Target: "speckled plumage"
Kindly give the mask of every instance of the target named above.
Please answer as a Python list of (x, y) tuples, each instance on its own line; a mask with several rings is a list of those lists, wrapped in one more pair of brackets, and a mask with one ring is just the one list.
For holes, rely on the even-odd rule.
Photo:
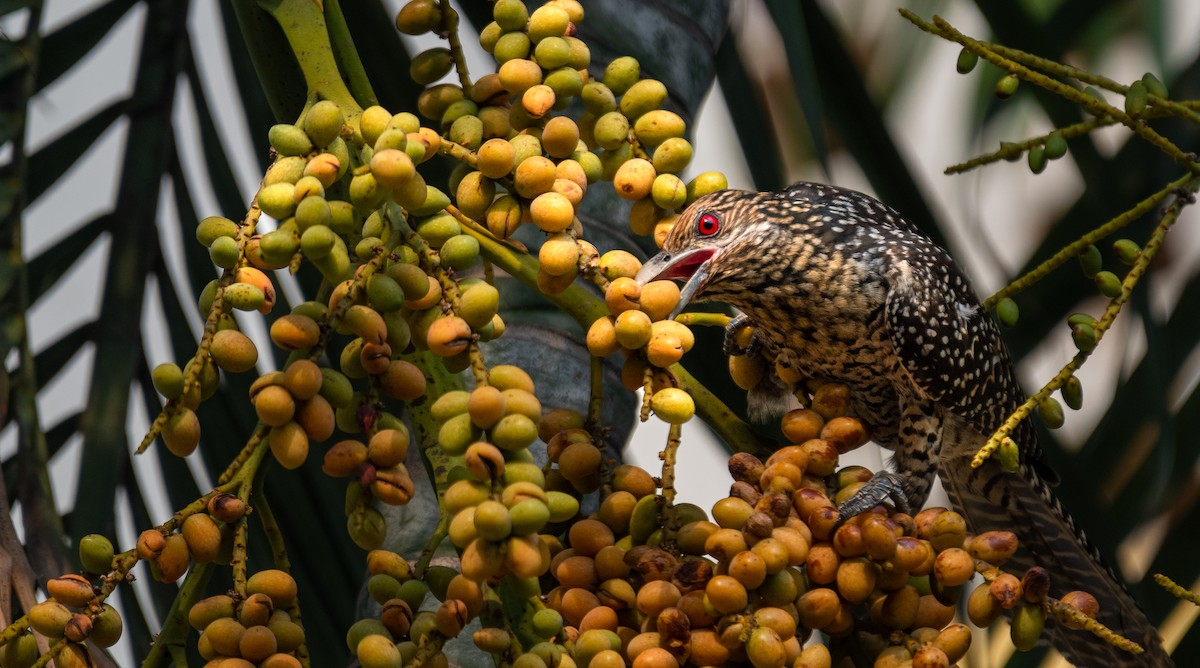
[[(1057, 479), (1044, 462), (1031, 425), (1024, 423), (1012, 434), (1021, 452), (1020, 472), (1006, 475), (994, 461), (972, 470), (968, 462), (985, 440), (1024, 399), (1001, 336), (953, 259), (893, 209), (861, 193), (821, 184), (798, 183), (776, 194), (726, 190), (699, 199), (682, 214), (658, 256), (648, 261), (639, 281), (661, 275), (691, 279), (683, 292), (697, 300), (725, 302), (740, 309), (755, 326), (756, 337), (768, 356), (793, 350), (809, 378), (843, 381), (852, 388), (853, 412), (868, 425), (874, 440), (894, 452), (889, 480), (898, 481), (911, 506), (920, 508), (938, 474), (952, 501), (974, 530), (1005, 529), (1015, 531), (1023, 547), (1008, 567), (1018, 573), (1036, 563), (1052, 572), (1052, 594), (1083, 588), (1101, 600), (1100, 621), (1149, 648), (1139, 657), (1108, 646), (1089, 634), (1047, 624), (1054, 644), (1077, 665), (1172, 665), (1145, 615), (1103, 563), (1050, 489)], [(851, 501), (844, 509), (867, 509), (884, 498), (882, 493)], [(704, 215), (716, 216), (719, 232), (705, 236), (697, 230)]]

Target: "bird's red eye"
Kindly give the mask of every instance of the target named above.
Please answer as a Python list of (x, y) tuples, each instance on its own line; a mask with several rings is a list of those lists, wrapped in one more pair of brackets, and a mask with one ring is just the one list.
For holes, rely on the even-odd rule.
[(718, 233), (720, 229), (720, 220), (715, 214), (707, 213), (700, 216), (697, 221), (696, 228), (699, 235), (706, 237), (712, 236)]

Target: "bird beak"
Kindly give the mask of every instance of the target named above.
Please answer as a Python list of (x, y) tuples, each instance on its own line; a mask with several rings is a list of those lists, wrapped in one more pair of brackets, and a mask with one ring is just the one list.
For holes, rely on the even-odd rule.
[(681, 279), (685, 281), (682, 288), (679, 302), (669, 317), (675, 318), (710, 278), (710, 268), (712, 259), (716, 257), (719, 251), (717, 247), (710, 246), (688, 250), (678, 254), (673, 254), (663, 251), (646, 261), (642, 266), (635, 279), (639, 286), (643, 286), (652, 281), (664, 279)]

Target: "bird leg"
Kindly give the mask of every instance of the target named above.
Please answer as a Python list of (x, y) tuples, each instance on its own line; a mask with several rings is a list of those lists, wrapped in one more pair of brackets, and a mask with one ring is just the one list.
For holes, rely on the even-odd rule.
[(907, 514), (911, 514), (905, 487), (905, 481), (903, 475), (887, 471), (878, 471), (856, 493), (839, 506), (839, 524), (850, 518), (869, 510), (883, 501), (890, 500), (898, 511)]
[(740, 346), (737, 342), (738, 333), (745, 327), (753, 327), (751, 320), (746, 314), (739, 314), (726, 323), (723, 344), (723, 353), (727, 356), (737, 356), (758, 354), (761, 350), (757, 335), (752, 332), (749, 341), (746, 346)]
[(909, 513), (910, 509), (920, 509), (928, 497), (933, 481), (937, 474), (937, 463), (941, 444), (942, 422), (931, 402), (919, 400), (902, 394), (900, 398), (901, 416), (891, 464), (895, 471), (879, 471), (857, 492), (839, 507), (840, 522), (863, 512), (886, 500), (891, 500), (900, 512)]

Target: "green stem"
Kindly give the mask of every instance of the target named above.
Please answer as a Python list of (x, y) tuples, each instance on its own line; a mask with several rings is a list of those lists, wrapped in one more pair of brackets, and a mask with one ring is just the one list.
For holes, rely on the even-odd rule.
[[(1119, 314), (1123, 306), (1147, 269), (1169, 230), (1177, 219), (1184, 206), (1194, 201), (1194, 194), (1200, 185), (1200, 176), (1191, 176), (1182, 188), (1176, 189), (1177, 197), (1163, 214), (1158, 224), (1123, 281), (1120, 294), (1113, 298), (1101, 318), (1093, 324), (1097, 345)], [(1012, 431), (1055, 391), (1061, 388), (1083, 364), (1095, 349), (1091, 351), (1079, 351), (1051, 380), (1013, 412), (975, 456), (970, 465), (977, 468), (998, 449), (1003, 441), (1011, 437)]]
[(362, 113), (362, 108), (342, 79), (336, 62), (328, 28), (321, 4), (312, 0), (259, 0), (259, 5), (273, 16), (285, 34), (304, 75), (309, 92), (338, 104), (349, 121), (358, 117)]
[(985, 300), (984, 305), (987, 309), (993, 308), (1001, 299), (1015, 295), (1042, 279), (1064, 263), (1077, 256), (1085, 249), (1130, 224), (1152, 210), (1174, 193), (1194, 186), (1198, 177), (1194, 174), (1186, 174), (1138, 203), (1132, 208), (1079, 238), (1056, 253), (1050, 258), (1006, 286)]
[(324, 0), (324, 8), (333, 54), (343, 73), (350, 92), (363, 108), (379, 104), (354, 43), (340, 6), (340, 0)]
[(1149, 127), (1139, 118), (1132, 117), (1124, 111), (1073, 87), (1031, 69), (992, 50), (987, 43), (967, 37), (942, 18), (935, 15), (932, 24), (925, 21), (909, 10), (900, 9), (900, 14), (922, 30), (957, 43), (988, 62), (1021, 79), (1043, 88), (1077, 105), (1098, 116), (1111, 116), (1152, 145), (1194, 173), (1200, 173), (1200, 165), (1195, 154), (1186, 153), (1173, 143)]
[(159, 665), (177, 650), (182, 651), (186, 645), (188, 635), (191, 629), (187, 619), (188, 611), (204, 594), (213, 572), (213, 563), (195, 565), (189, 572), (171, 606), (162, 628), (141, 665), (145, 668), (154, 668)]

